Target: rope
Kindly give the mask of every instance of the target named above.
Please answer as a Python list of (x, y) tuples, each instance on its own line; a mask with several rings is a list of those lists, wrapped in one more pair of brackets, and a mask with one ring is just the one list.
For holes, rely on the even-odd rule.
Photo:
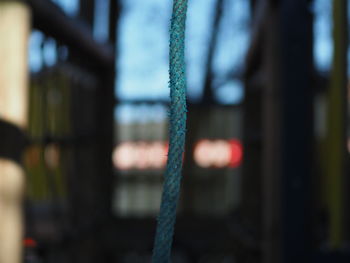
[(169, 149), (167, 165), (164, 177), (164, 181), (162, 199), (158, 220), (155, 240), (152, 259), (152, 263), (165, 263), (170, 262), (170, 258), (172, 242), (174, 230), (174, 226), (176, 219), (176, 210), (179, 197), (182, 164), (185, 140), (186, 122), (186, 89), (185, 66), (184, 50), (185, 30), (185, 25), (187, 5), (187, 0), (173, 0), (173, 9), (170, 32), (170, 50), (169, 54), (170, 66), (169, 72), (170, 78), (170, 95), (171, 99), (170, 108), (170, 126), (169, 130), (170, 136)]

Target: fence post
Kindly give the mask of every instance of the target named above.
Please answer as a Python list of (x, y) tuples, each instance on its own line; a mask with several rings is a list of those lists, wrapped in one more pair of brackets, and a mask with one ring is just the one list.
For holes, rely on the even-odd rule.
[[(27, 86), (28, 82), (27, 65), (27, 47), (28, 37), (30, 30), (30, 13), (29, 9), (25, 4), (15, 1), (0, 1), (0, 104), (0, 119), (24, 129), (27, 123)], [(0, 263), (21, 263), (22, 236), (23, 234), (22, 217), (22, 207), (21, 207), (25, 181), (23, 169), (15, 161), (0, 155)], [(2, 146), (6, 149), (16, 144), (16, 139), (8, 141), (2, 141)], [(4, 125), (0, 125), (0, 131), (4, 131)], [(3, 135), (0, 140), (4, 139)]]

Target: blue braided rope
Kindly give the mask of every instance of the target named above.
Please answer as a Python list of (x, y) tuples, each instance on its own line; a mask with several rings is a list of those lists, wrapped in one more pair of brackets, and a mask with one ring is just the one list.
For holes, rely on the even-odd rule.
[(170, 110), (170, 126), (169, 130), (170, 134), (169, 149), (167, 165), (164, 177), (164, 181), (162, 199), (158, 220), (155, 240), (152, 259), (152, 263), (165, 263), (170, 262), (171, 249), (174, 230), (174, 226), (176, 219), (176, 210), (179, 197), (181, 177), (181, 172), (185, 140), (186, 122), (186, 89), (185, 66), (184, 46), (185, 34), (185, 25), (187, 5), (187, 0), (173, 0), (173, 9), (170, 32), (170, 50), (169, 54), (170, 66), (169, 72), (170, 78), (170, 95), (171, 99)]

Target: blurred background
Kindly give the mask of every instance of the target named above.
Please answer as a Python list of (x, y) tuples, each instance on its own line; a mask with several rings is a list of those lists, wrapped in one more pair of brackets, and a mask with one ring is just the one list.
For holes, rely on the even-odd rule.
[[(348, 50), (349, 9), (347, 0), (189, 0), (188, 7), (186, 41), (188, 115), (182, 186), (171, 262), (259, 263), (320, 262), (349, 262), (350, 244), (349, 181), (348, 82), (350, 54)], [(10, 31), (22, 36), (9, 48), (0, 44), (2, 66), (0, 70), (0, 103), (6, 99), (8, 104), (0, 105), (0, 158), (16, 161), (25, 171), (23, 259), (24, 263), (95, 262), (150, 262), (168, 147), (168, 33), (172, 4), (171, 0), (34, 0), (12, 1), (0, 0), (0, 42), (6, 39)], [(18, 123), (2, 112), (8, 105), (23, 105), (23, 122)], [(17, 71), (27, 76), (12, 97), (5, 97), (11, 85), (20, 75)], [(14, 57), (22, 63), (22, 67), (12, 67), (13, 71), (8, 70)], [(18, 40), (25, 46), (25, 53), (16, 50)], [(26, 16), (16, 8), (7, 8), (12, 5), (26, 9)], [(23, 21), (20, 27), (5, 21)]]

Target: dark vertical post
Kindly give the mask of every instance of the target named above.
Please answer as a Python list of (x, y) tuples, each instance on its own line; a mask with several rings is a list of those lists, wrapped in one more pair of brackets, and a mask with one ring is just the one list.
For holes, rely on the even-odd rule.
[[(259, 242), (261, 238), (261, 216), (262, 210), (261, 201), (262, 193), (261, 189), (262, 177), (262, 140), (262, 118), (261, 120), (262, 101), (261, 97), (262, 93), (262, 84), (254, 81), (254, 75), (245, 81), (245, 99), (243, 105), (243, 140), (244, 156), (242, 168), (241, 191), (241, 205), (238, 219), (245, 229), (249, 229), (254, 241)], [(239, 260), (244, 260), (248, 255), (252, 256), (249, 246), (240, 248), (242, 254)]]
[[(111, 240), (104, 234), (111, 227), (112, 217), (112, 200), (114, 185), (114, 174), (112, 162), (112, 154), (114, 143), (114, 123), (115, 93), (115, 80), (117, 74), (115, 64), (114, 62), (112, 66), (101, 68), (96, 68), (99, 78), (99, 85), (96, 91), (96, 129), (97, 143), (96, 147), (97, 177), (99, 177), (98, 184), (95, 188), (95, 191), (98, 191), (99, 207), (100, 215), (102, 220), (103, 232), (97, 234), (100, 241), (99, 247), (98, 258), (95, 262), (109, 262), (113, 261), (113, 251), (108, 250)], [(113, 47), (115, 51), (117, 55), (117, 29), (119, 13), (120, 11), (119, 0), (110, 0), (109, 19), (109, 42)]]
[(218, 39), (218, 35), (220, 27), (220, 22), (222, 17), (224, 0), (217, 0), (215, 6), (215, 15), (213, 19), (212, 29), (207, 52), (206, 63), (206, 68), (204, 78), (204, 85), (203, 90), (202, 103), (207, 104), (212, 104), (214, 100), (213, 95), (213, 61), (217, 45)]
[[(97, 262), (100, 241), (95, 236), (95, 226), (100, 214), (99, 209), (100, 205), (99, 198), (100, 190), (96, 186), (101, 179), (98, 177), (99, 173), (97, 163), (95, 160), (98, 155), (96, 152), (92, 136), (95, 132), (97, 125), (96, 121), (94, 117), (96, 113), (95, 92), (94, 88), (90, 89), (78, 80), (70, 79), (72, 104), (70, 108), (71, 114), (71, 122), (72, 134), (75, 140), (72, 151), (71, 175), (68, 177), (70, 189), (69, 200), (72, 228), (71, 232), (76, 231), (75, 235), (75, 239), (70, 248), (70, 258), (71, 262), (77, 262), (92, 263)], [(85, 1), (80, 1), (79, 15), (84, 21), (89, 26), (87, 32), (91, 33), (94, 17), (94, 8), (92, 0)], [(69, 61), (85, 70), (91, 62), (81, 56), (78, 50), (71, 49), (70, 54)], [(89, 137), (89, 141), (85, 140), (81, 141), (85, 137)]]
[[(246, 61), (246, 68), (244, 76), (245, 82), (245, 98), (243, 104), (243, 136), (244, 156), (242, 168), (241, 191), (241, 204), (239, 218), (245, 228), (250, 229), (251, 234), (256, 242), (260, 242), (262, 231), (262, 222), (263, 191), (262, 187), (263, 179), (263, 161), (262, 159), (265, 142), (263, 136), (263, 95), (265, 90), (266, 80), (266, 73), (262, 65), (263, 55), (263, 38), (265, 27), (263, 12), (264, 12), (261, 1), (255, 5), (255, 1), (251, 1), (251, 6), (253, 13), (252, 38)], [(247, 255), (252, 256), (252, 251), (246, 247), (241, 247), (238, 261), (242, 261), (247, 260)], [(261, 257), (261, 249), (254, 255), (256, 259)]]
[(89, 29), (93, 29), (94, 23), (94, 16), (95, 4), (95, 0), (84, 0), (80, 1), (80, 11), (79, 9), (80, 16), (83, 21), (88, 24), (89, 28)]
[(281, 0), (280, 5), (280, 52), (281, 57), (280, 64), (281, 106), (281, 182), (282, 226), (282, 263), (310, 262), (311, 234), (310, 223), (310, 180), (312, 169), (313, 113), (312, 109), (313, 101), (312, 82), (313, 70), (313, 59), (312, 44), (313, 40), (312, 19), (309, 0)]
[(255, 14), (257, 2), (257, 0), (249, 0), (250, 2), (250, 8), (251, 12), (253, 15), (254, 17)]
[(281, 233), (280, 229), (281, 223), (281, 194), (280, 196), (281, 175), (280, 170), (281, 166), (281, 145), (280, 141), (281, 135), (281, 110), (280, 62), (281, 58), (280, 54), (279, 27), (279, 6), (270, 2), (267, 8), (265, 17), (263, 59), (265, 74), (267, 81), (262, 96), (263, 104), (262, 108), (263, 122), (263, 144), (262, 167), (263, 174), (262, 183), (262, 198), (263, 202), (262, 215), (262, 226), (263, 224), (262, 236), (263, 246), (262, 255), (264, 263), (280, 263), (281, 249)]
[[(101, 199), (101, 210), (108, 218), (111, 214), (111, 206), (113, 186), (114, 182), (113, 178), (112, 155), (114, 140), (114, 119), (115, 95), (115, 85), (116, 73), (115, 62), (112, 67), (104, 68), (99, 68), (100, 80), (100, 84), (98, 89), (96, 98), (97, 102), (97, 132), (98, 142), (97, 149), (98, 153), (97, 157), (98, 163), (98, 172), (103, 179), (100, 191)], [(117, 27), (120, 8), (118, 0), (110, 0), (109, 29), (109, 41), (117, 51), (116, 45), (117, 41)]]
[[(117, 71), (116, 73), (115, 62), (112, 67), (104, 68), (99, 68), (100, 80), (100, 85), (96, 95), (97, 105), (97, 120), (98, 154), (97, 158), (98, 160), (98, 169), (102, 182), (100, 196), (101, 194), (101, 209), (107, 217), (111, 216), (112, 194), (114, 182), (113, 177), (112, 154), (114, 142), (114, 121), (115, 93), (115, 82)], [(110, 0), (109, 27), (109, 41), (113, 46), (116, 54), (117, 52), (117, 28), (120, 9), (119, 0)]]

